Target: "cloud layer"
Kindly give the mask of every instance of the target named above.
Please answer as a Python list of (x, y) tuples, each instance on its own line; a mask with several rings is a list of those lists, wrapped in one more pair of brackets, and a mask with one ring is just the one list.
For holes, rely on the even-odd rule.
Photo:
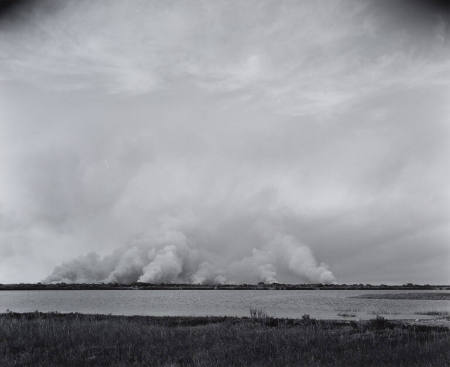
[(293, 282), (316, 281), (448, 282), (449, 198), (448, 186), (450, 66), (448, 18), (432, 7), (425, 11), (404, 12), (381, 1), (331, 1), (320, 2), (248, 1), (244, 2), (62, 1), (44, 0), (17, 7), (10, 17), (0, 17), (0, 274), (0, 282), (56, 280), (79, 281), (174, 281), (215, 282), (272, 280)]

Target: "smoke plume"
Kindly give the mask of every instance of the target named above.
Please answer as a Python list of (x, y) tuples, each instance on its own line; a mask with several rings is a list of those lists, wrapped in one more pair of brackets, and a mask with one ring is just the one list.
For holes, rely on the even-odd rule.
[(172, 231), (147, 240), (143, 243), (137, 243), (130, 247), (120, 249), (102, 258), (94, 252), (57, 266), (45, 282), (62, 282), (75, 283), (92, 282), (107, 282), (130, 283), (134, 282), (216, 284), (264, 281), (270, 283), (277, 282), (279, 274), (287, 273), (299, 282), (314, 282), (329, 283), (335, 280), (334, 276), (324, 263), (318, 264), (309, 248), (295, 240), (292, 236), (277, 234), (260, 248), (253, 248), (247, 256), (241, 259), (235, 259), (228, 263), (224, 263), (205, 256), (193, 246), (185, 235), (180, 232)]

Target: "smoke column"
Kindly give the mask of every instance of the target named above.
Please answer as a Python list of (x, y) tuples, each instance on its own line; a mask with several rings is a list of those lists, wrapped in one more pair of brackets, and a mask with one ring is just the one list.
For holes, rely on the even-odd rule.
[(247, 256), (241, 259), (235, 259), (228, 263), (224, 263), (207, 256), (202, 255), (202, 251), (197, 250), (182, 232), (173, 231), (167, 232), (133, 245), (119, 249), (104, 258), (93, 252), (57, 266), (45, 282), (65, 282), (69, 283), (100, 282), (110, 282), (127, 283), (138, 282), (161, 283), (184, 283), (207, 284), (253, 282), (262, 281), (270, 283), (279, 281), (278, 273), (290, 275), (290, 279), (295, 279), (299, 282), (314, 282), (329, 283), (335, 280), (333, 274), (324, 263), (318, 264), (309, 248), (288, 235), (276, 234), (259, 248), (253, 248)]

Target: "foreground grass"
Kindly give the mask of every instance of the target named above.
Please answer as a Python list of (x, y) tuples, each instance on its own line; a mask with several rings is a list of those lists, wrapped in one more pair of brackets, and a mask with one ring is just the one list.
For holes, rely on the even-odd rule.
[(367, 322), (316, 321), (306, 317), (301, 320), (272, 319), (266, 316), (249, 318), (193, 317), (132, 317), (97, 315), (42, 313), (27, 314), (9, 313), (0, 315), (0, 366), (172, 366), (259, 366), (446, 366), (450, 365), (450, 333), (447, 328), (404, 325), (399, 323), (392, 323), (380, 318)]

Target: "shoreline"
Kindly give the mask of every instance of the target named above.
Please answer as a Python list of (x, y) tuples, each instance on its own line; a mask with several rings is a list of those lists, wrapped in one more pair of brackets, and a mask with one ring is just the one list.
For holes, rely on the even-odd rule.
[[(50, 318), (64, 318), (113, 319), (121, 319), (119, 318), (134, 320), (140, 319), (149, 321), (168, 320), (197, 320), (201, 321), (222, 320), (232, 320), (239, 321), (254, 320), (255, 318), (250, 316), (228, 315), (206, 315), (202, 316), (196, 315), (156, 315), (134, 314), (104, 313), (65, 312), (55, 311), (16, 311), (7, 309), (6, 312), (0, 312), (0, 318), (5, 317), (12, 317), (30, 319), (37, 317)], [(343, 316), (335, 318), (321, 318), (305, 314), (299, 317), (283, 317), (266, 315), (263, 319), (287, 323), (297, 323), (305, 320), (313, 320), (319, 323), (327, 323), (348, 325), (356, 322), (363, 324), (370, 322), (379, 318), (396, 325), (415, 325), (435, 327), (447, 327), (450, 331), (450, 312), (439, 312), (439, 315), (434, 316), (418, 313), (417, 317), (401, 318), (390, 318), (388, 314), (374, 314), (369, 318), (362, 318), (354, 316)], [(265, 313), (261, 308), (260, 312)]]
[(397, 290), (436, 291), (441, 291), (450, 290), (450, 285), (421, 285), (417, 284), (395, 285), (387, 285), (383, 284), (379, 285), (365, 284), (293, 284), (271, 283), (245, 284), (171, 284), (134, 283), (130, 284), (108, 283), (22, 283), (18, 284), (0, 284), (0, 291), (29, 290), (369, 290)]
[(120, 314), (112, 314), (73, 312), (46, 311), (20, 312), (12, 310), (8, 310), (5, 312), (0, 312), (0, 318), (7, 317), (30, 320), (36, 318), (42, 318), (46, 319), (55, 318), (67, 318), (71, 319), (84, 318), (92, 320), (121, 319), (150, 321), (173, 320), (175, 323), (187, 320), (195, 320), (199, 322), (237, 321), (260, 320), (270, 320), (270, 322), (281, 323), (288, 325), (294, 325), (311, 321), (320, 324), (324, 324), (329, 323), (335, 325), (347, 325), (357, 323), (363, 325), (379, 319), (397, 326), (404, 325), (434, 327), (442, 327), (450, 330), (450, 313), (444, 314), (438, 317), (434, 317), (420, 318), (421, 314), (417, 314), (418, 318), (390, 318), (385, 314), (374, 314), (372, 318), (364, 319), (351, 317), (333, 318), (316, 318), (306, 314), (301, 317), (279, 317), (266, 315), (263, 310), (259, 310), (264, 316), (259, 317), (245, 316), (217, 315), (192, 316), (180, 315), (169, 315), (165, 316), (159, 315), (142, 315), (136, 314), (132, 315)]

